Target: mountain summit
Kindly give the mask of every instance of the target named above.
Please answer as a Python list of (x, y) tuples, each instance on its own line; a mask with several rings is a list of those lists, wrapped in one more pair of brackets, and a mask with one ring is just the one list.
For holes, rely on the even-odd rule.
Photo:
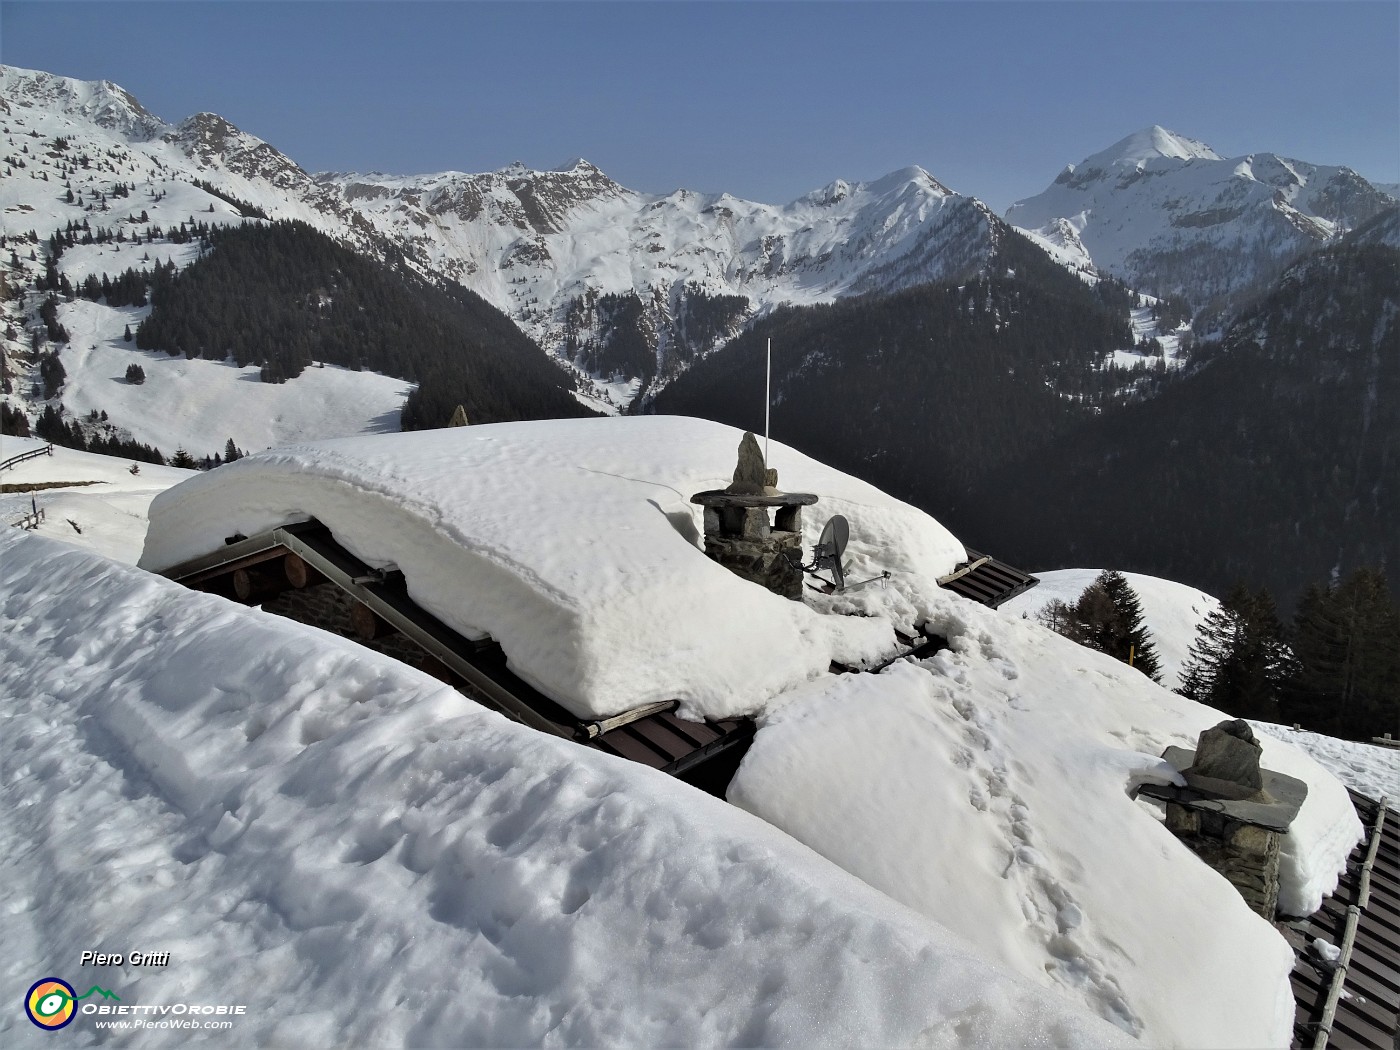
[(1158, 125), (1153, 125), (1126, 137), (1105, 150), (1086, 159), (1080, 166), (1085, 169), (1107, 170), (1117, 167), (1144, 168), (1148, 163), (1159, 159), (1182, 160), (1222, 160), (1206, 143), (1179, 135)]
[(1134, 134), (1064, 170), (1043, 193), (1011, 205), (1006, 220), (1138, 288), (1159, 295), (1183, 295), (1197, 310), (1213, 307), (1227, 311), (1247, 294), (1260, 290), (1292, 260), (1368, 222), (1397, 201), (1346, 167), (1316, 165), (1266, 152), (1225, 159), (1205, 144), (1155, 125)]

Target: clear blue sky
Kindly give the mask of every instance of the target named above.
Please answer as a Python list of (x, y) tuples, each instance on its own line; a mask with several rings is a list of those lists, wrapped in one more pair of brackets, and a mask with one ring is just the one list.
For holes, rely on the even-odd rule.
[(684, 187), (782, 203), (838, 177), (866, 180), (911, 163), (998, 208), (1043, 189), (1062, 168), (1153, 122), (1208, 143), (1224, 156), (1270, 151), (1318, 163), (1348, 164), (1372, 180), (1400, 183), (1400, 3), (1384, 2), (794, 3), (463, 3), (443, 2), (0, 3), (0, 62), (81, 78), (114, 80), (167, 121), (208, 109), (277, 146), (308, 170), (484, 171), (516, 161), (543, 168), (583, 155), (627, 186), (654, 193)]

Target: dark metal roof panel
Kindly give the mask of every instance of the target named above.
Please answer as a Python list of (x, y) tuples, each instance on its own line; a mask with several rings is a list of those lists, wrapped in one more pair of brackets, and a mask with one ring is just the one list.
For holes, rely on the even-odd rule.
[[(1351, 957), (1343, 975), (1343, 991), (1325, 1045), (1338, 1050), (1395, 1050), (1400, 1044), (1396, 1029), (1400, 1028), (1400, 814), (1388, 806), (1370, 877), (1369, 898), (1359, 910)], [(1352, 853), (1337, 890), (1312, 917), (1289, 924), (1284, 930), (1298, 957), (1292, 977), (1295, 1005), (1294, 1047), (1313, 1047), (1319, 1031), (1332, 982), (1333, 970), (1317, 958), (1309, 946), (1315, 937), (1341, 947), (1350, 906), (1361, 905), (1362, 870), (1373, 834), (1382, 810), (1379, 803), (1353, 792), (1352, 801), (1369, 834)]]
[[(985, 605), (995, 608), (1017, 595), (1039, 583), (1038, 578), (1007, 564), (988, 557), (983, 563), (943, 585), (947, 589)], [(986, 556), (967, 547), (968, 564), (972, 565)]]

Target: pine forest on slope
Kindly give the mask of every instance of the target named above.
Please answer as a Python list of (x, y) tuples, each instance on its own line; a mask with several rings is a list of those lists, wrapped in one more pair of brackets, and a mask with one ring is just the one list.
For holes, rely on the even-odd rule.
[(965, 495), (978, 477), (1039, 447), (1048, 437), (1064, 433), (1138, 380), (1142, 373), (1104, 364), (1113, 352), (1132, 341), (1126, 317), (1133, 294), (1109, 279), (1091, 286), (1056, 265), (1025, 239), (1002, 225), (990, 277), (973, 277), (963, 284), (928, 284), (887, 296), (863, 296), (824, 306), (778, 310), (661, 391), (649, 406), (657, 412), (699, 415), (755, 430), (762, 428), (766, 340), (773, 342), (773, 434), (934, 513), (961, 535), (983, 539), (961, 526), (968, 518)]
[(1393, 590), (1400, 580), (1400, 255), (1395, 248), (1349, 244), (1309, 257), (1286, 272), (1262, 303), (1233, 326), (1211, 361), (1167, 385), (1157, 397), (1113, 409), (979, 479), (968, 494), (968, 532), (1035, 565), (1114, 564), (1186, 582), (1223, 595), (1237, 580), (1272, 589), (1282, 609), (1290, 609), (1306, 585), (1370, 565), (1387, 567)]
[(181, 273), (156, 280), (151, 313), (135, 334), (139, 347), (262, 366), (265, 381), (286, 382), (315, 361), (371, 369), (419, 384), (404, 406), (403, 430), (445, 425), (459, 403), (473, 422), (591, 415), (570, 393), (571, 380), (501, 313), (461, 286), (433, 287), (404, 266), (385, 267), (338, 245), (301, 222), (215, 228), (203, 233), (211, 250)]

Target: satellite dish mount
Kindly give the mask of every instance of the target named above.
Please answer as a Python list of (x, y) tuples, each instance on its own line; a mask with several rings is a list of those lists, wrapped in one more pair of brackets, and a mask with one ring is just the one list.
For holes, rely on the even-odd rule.
[[(825, 587), (819, 588), (827, 593), (841, 593), (861, 587), (873, 582), (887, 580), (891, 575), (887, 570), (875, 577), (848, 584), (845, 577), (844, 552), (849, 540), (849, 523), (843, 515), (832, 515), (825, 525), (818, 542), (813, 548), (811, 564), (798, 565), (804, 572), (821, 580)], [(829, 572), (830, 579), (823, 577), (821, 572)]]

